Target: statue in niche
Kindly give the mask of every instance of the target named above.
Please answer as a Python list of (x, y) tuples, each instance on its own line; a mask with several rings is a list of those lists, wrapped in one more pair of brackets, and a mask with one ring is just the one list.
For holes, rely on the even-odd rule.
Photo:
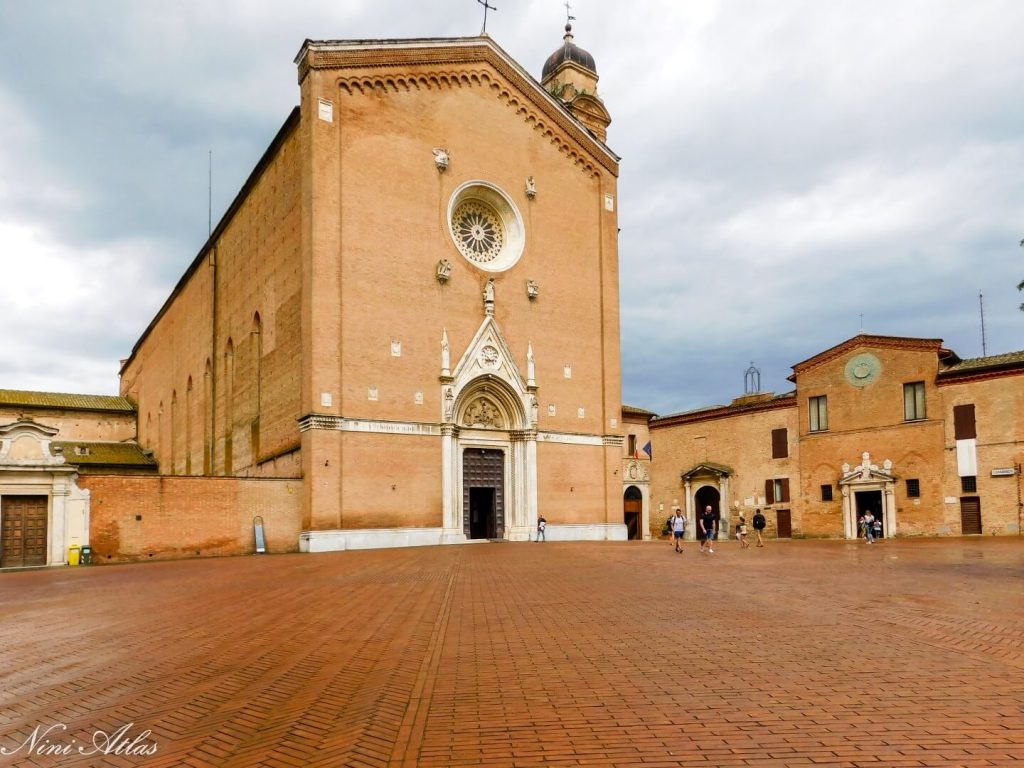
[(453, 391), (451, 387), (445, 387), (445, 420), (449, 422), (452, 418), (454, 399)]
[(483, 296), (485, 303), (493, 303), (495, 300), (495, 293), (494, 278), (489, 278), (485, 286)]
[(446, 329), (443, 330), (441, 345), (442, 366), (442, 370), (447, 373), (450, 368), (450, 354), (449, 343)]

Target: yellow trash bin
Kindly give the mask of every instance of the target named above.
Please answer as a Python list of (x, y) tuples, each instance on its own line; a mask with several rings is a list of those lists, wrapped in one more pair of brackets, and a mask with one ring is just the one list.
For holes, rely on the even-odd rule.
[(80, 563), (81, 545), (70, 545), (68, 552), (68, 566), (78, 566)]

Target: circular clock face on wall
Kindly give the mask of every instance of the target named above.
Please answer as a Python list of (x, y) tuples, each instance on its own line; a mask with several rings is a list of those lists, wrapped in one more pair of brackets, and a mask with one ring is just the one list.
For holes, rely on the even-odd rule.
[(850, 384), (859, 387), (867, 386), (877, 380), (880, 375), (882, 368), (880, 361), (872, 353), (863, 353), (854, 357), (847, 362), (845, 369), (845, 377)]

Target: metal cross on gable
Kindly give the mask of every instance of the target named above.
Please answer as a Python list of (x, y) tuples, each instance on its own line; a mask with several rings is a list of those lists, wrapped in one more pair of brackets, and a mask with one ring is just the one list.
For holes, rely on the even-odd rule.
[(488, 9), (497, 11), (498, 9), (494, 6), (489, 5), (488, 0), (477, 0), (478, 3), (482, 5), (484, 9), (484, 13), (483, 26), (481, 31), (481, 35), (486, 34), (486, 29), (487, 13)]

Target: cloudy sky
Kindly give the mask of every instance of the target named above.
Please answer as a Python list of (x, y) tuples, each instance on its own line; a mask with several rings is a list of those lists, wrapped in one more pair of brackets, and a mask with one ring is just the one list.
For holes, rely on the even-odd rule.
[[(743, 392), (743, 372), (754, 361), (764, 390), (787, 391), (790, 366), (859, 332), (943, 338), (962, 358), (982, 355), (978, 293), (984, 294), (987, 351), (992, 354), (1024, 348), (1024, 315), (1016, 285), (1024, 273), (1024, 60), (1024, 4), (1017, 0), (721, 0), (575, 0), (575, 41), (596, 56), (600, 90), (613, 119), (608, 142), (621, 157), (620, 200), (624, 401), (662, 414), (726, 401)], [(213, 216), (215, 224), (299, 97), (293, 59), (304, 39), (477, 35), (482, 18), (475, 0), (289, 0), (80, 0), (0, 0), (0, 387), (116, 394), (117, 367), (207, 237), (207, 151), (214, 152)], [(566, 8), (557, 0), (494, 0), (487, 32), (534, 75), (560, 42)]]

